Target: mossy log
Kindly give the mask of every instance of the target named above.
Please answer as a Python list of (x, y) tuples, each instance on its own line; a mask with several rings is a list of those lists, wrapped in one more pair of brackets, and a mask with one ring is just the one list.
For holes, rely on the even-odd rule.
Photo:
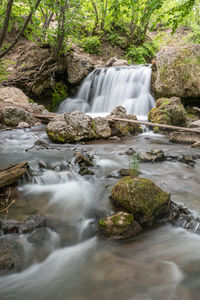
[(0, 188), (2, 188), (10, 185), (16, 182), (22, 175), (26, 173), (26, 170), (28, 166), (28, 164), (25, 160), (24, 162), (14, 165), (8, 168), (4, 169), (0, 171)]

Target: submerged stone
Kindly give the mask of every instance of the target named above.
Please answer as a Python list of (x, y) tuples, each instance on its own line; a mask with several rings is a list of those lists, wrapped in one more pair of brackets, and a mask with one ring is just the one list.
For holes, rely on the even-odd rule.
[(140, 225), (136, 220), (135, 222), (133, 215), (126, 212), (121, 211), (111, 216), (104, 218), (99, 221), (99, 232), (106, 236), (113, 239), (125, 239), (130, 238), (136, 235), (142, 231), (142, 229)]
[(168, 203), (170, 199), (170, 194), (167, 193), (159, 188), (155, 183), (148, 179), (144, 178), (134, 177), (129, 176), (121, 179), (117, 183), (113, 188), (111, 192), (111, 200), (115, 206), (124, 209), (133, 214), (135, 219), (141, 224), (147, 225), (151, 225), (156, 219), (158, 219), (164, 215), (166, 211)]

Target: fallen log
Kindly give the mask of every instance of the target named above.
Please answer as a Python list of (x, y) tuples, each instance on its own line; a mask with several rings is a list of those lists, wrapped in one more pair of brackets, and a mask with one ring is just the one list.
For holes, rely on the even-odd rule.
[(181, 131), (189, 132), (198, 133), (200, 134), (200, 130), (196, 129), (189, 128), (176, 126), (161, 124), (154, 123), (146, 121), (142, 121), (134, 120), (119, 118), (109, 118), (108, 120), (109, 122), (116, 121), (121, 121), (134, 124), (141, 124), (143, 125), (155, 127), (155, 126), (160, 128), (164, 128), (172, 130)]
[(49, 115), (35, 114), (33, 114), (34, 117), (38, 119), (43, 123), (50, 123), (48, 122), (52, 121), (52, 119), (56, 116)]
[(199, 114), (200, 112), (200, 108), (196, 107), (192, 107), (192, 109), (198, 112)]
[(2, 170), (0, 172), (0, 188), (2, 188), (10, 185), (16, 182), (22, 175), (26, 173), (26, 170), (28, 166), (28, 164), (25, 160), (24, 162), (18, 164)]

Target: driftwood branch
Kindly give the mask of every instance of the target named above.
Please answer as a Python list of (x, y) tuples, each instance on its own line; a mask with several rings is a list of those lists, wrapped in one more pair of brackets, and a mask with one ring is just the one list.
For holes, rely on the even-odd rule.
[(37, 114), (33, 114), (34, 117), (38, 119), (43, 123), (49, 123), (54, 117), (55, 116), (47, 115)]
[(196, 112), (200, 113), (200, 108), (196, 107), (192, 107), (192, 109), (198, 111)]
[(5, 169), (0, 171), (0, 188), (2, 188), (10, 185), (16, 182), (22, 175), (26, 173), (26, 168), (28, 167), (28, 163), (26, 161), (24, 162), (23, 162)]
[(170, 130), (183, 131), (187, 132), (198, 133), (200, 134), (200, 130), (191, 128), (188, 128), (176, 126), (161, 124), (153, 123), (145, 121), (132, 120), (128, 119), (118, 118), (109, 118), (108, 120), (109, 122), (116, 121), (121, 121), (134, 124), (140, 124), (148, 126), (152, 126), (153, 127), (155, 126), (161, 128), (165, 128)]

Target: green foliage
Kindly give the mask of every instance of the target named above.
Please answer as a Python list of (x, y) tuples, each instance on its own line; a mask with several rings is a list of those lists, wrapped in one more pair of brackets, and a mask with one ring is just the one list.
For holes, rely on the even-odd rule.
[(190, 34), (189, 33), (185, 39), (186, 42), (200, 44), (200, 25), (199, 25), (195, 24), (197, 25), (192, 26), (192, 31)]
[(90, 36), (92, 37), (87, 37), (83, 38), (81, 42), (80, 43), (81, 47), (85, 50), (85, 52), (92, 54), (100, 54), (101, 52), (101, 42), (99, 37), (97, 36)]
[[(176, 30), (177, 26), (186, 22), (190, 25), (198, 24), (199, 20), (199, 0), (106, 0), (87, 0), (83, 1), (77, 0), (61, 0), (57, 1), (49, 0), (41, 1), (37, 10), (35, 8), (36, 0), (25, 0), (22, 2), (18, 0), (13, 2), (8, 31), (14, 28), (22, 28), (26, 17), (31, 10), (33, 13), (31, 20), (28, 25), (25, 33), (27, 38), (41, 45), (49, 45), (53, 54), (60, 55), (69, 50), (64, 46), (68, 43), (69, 36), (72, 36), (78, 40), (86, 52), (100, 54), (101, 50), (101, 37), (105, 35), (108, 41), (113, 45), (117, 45), (123, 49), (130, 45), (127, 54), (128, 59), (133, 60), (139, 63), (144, 63), (154, 54), (154, 49), (145, 42), (148, 31), (156, 26), (160, 21), (166, 27), (171, 27), (173, 32)], [(6, 14), (6, 0), (0, 0), (0, 30), (2, 27)], [(199, 43), (199, 28), (196, 28), (191, 36), (191, 42)], [(8, 47), (4, 44), (3, 50)], [(137, 46), (131, 46), (130, 42)]]
[(55, 111), (60, 103), (66, 98), (67, 98), (67, 87), (61, 83), (60, 82), (55, 84), (54, 89), (52, 96), (52, 103), (50, 107), (49, 106), (49, 110), (54, 111)]
[(10, 65), (12, 65), (16, 63), (8, 59), (6, 60), (0, 60), (0, 81), (7, 80), (8, 76), (11, 73), (8, 71), (7, 70)]
[(108, 41), (113, 45), (117, 45), (123, 49), (125, 49), (126, 48), (128, 43), (127, 38), (119, 35), (115, 32), (114, 32), (110, 34), (109, 34), (107, 38)]
[(126, 56), (129, 61), (139, 64), (143, 64), (147, 63), (147, 61), (153, 58), (153, 57), (156, 53), (157, 47), (154, 43), (150, 42), (147, 42), (142, 45), (137, 47), (133, 45), (128, 48)]
[(0, 60), (0, 81), (6, 80), (9, 73), (9, 72), (6, 71), (7, 67), (5, 66), (4, 62)]

